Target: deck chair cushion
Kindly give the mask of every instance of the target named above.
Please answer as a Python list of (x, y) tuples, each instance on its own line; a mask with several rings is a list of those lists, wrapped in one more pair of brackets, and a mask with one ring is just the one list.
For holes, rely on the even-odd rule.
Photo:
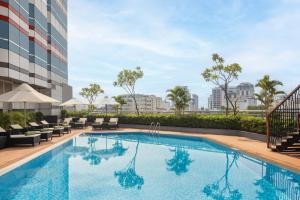
[(39, 133), (39, 131), (28, 131), (24, 133), (26, 134), (24, 135), (28, 136), (35, 135)]
[(17, 130), (21, 130), (24, 128), (22, 127), (18, 124), (14, 124), (9, 126), (12, 127), (10, 128)]

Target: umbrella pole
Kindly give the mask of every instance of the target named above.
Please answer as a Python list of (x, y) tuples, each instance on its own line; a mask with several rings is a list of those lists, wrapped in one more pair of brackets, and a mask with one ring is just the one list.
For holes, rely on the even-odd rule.
[(26, 128), (27, 120), (26, 107), (26, 102), (24, 102), (24, 109), (25, 123), (24, 125)]
[(105, 105), (106, 117), (107, 115), (107, 104), (105, 104)]

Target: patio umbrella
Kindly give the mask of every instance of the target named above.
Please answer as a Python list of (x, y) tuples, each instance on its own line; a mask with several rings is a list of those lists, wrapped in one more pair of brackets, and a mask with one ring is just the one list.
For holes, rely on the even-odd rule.
[(59, 101), (55, 99), (41, 93), (40, 93), (34, 89), (29, 85), (25, 83), (22, 83), (22, 84), (11, 91), (0, 95), (0, 102), (20, 103), (24, 103), (25, 125), (26, 123), (26, 103), (58, 103)]
[(60, 106), (64, 107), (62, 106), (69, 107), (74, 107), (74, 110), (76, 110), (76, 105), (85, 105), (87, 104), (80, 101), (75, 98), (73, 98), (69, 100), (64, 102), (65, 103), (60, 104)]
[(104, 105), (105, 106), (106, 116), (107, 114), (107, 105), (117, 105), (118, 103), (112, 98), (108, 98), (110, 97), (106, 96), (101, 99), (100, 100), (98, 103), (100, 105)]

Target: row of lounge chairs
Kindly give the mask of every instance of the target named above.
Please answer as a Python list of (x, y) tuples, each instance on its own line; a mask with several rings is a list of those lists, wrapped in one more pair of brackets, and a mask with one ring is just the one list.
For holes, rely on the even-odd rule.
[(108, 122), (106, 122), (105, 123), (104, 118), (96, 118), (94, 123), (92, 125), (93, 130), (102, 129), (117, 129), (118, 127), (118, 118), (110, 118)]
[(18, 124), (12, 124), (7, 131), (0, 127), (0, 135), (4, 136), (5, 134), (7, 137), (7, 142), (10, 146), (22, 144), (29, 144), (33, 146), (40, 144), (41, 140), (43, 140), (47, 141), (52, 140), (53, 135), (61, 136), (65, 134), (66, 133), (71, 133), (71, 126), (67, 125), (63, 125), (50, 127), (50, 125), (47, 121), (43, 120), (39, 124), (35, 122), (29, 122), (28, 125), (30, 125), (26, 128), (23, 127)]
[[(11, 146), (16, 145), (25, 144), (29, 144), (33, 146), (40, 144), (41, 141), (47, 141), (52, 140), (52, 136), (61, 136), (65, 134), (71, 133), (71, 128), (83, 128), (87, 127), (87, 118), (79, 118), (79, 120), (73, 123), (73, 118), (65, 118), (63, 122), (59, 124), (52, 125), (48, 123), (48, 122), (44, 120), (39, 123), (35, 122), (29, 122), (27, 129), (17, 124), (10, 125), (9, 129), (7, 131), (0, 127), (0, 137), (5, 137), (7, 141), (6, 143)], [(118, 128), (118, 118), (112, 118), (107, 122), (104, 121), (104, 118), (96, 118), (95, 122), (92, 125), (93, 130), (102, 129), (114, 129)], [(1, 149), (1, 143), (0, 146)]]

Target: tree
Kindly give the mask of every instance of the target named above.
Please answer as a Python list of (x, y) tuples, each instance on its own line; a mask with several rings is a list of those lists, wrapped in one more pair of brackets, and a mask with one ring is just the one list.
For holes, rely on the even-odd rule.
[(80, 95), (85, 98), (86, 98), (89, 104), (89, 111), (93, 111), (95, 108), (94, 103), (99, 94), (103, 93), (104, 91), (105, 90), (101, 89), (101, 86), (97, 84), (90, 84), (89, 87), (85, 88), (82, 88), (81, 92), (80, 90)]
[(137, 80), (143, 77), (144, 74), (140, 67), (136, 67), (136, 69), (135, 70), (131, 70), (125, 69), (120, 72), (119, 72), (117, 80), (113, 83), (114, 86), (123, 88), (131, 97), (133, 100), (135, 104), (137, 114), (139, 115), (139, 110), (136, 99), (135, 87), (136, 83)]
[(189, 104), (188, 104), (191, 99), (190, 94), (187, 88), (182, 86), (177, 86), (172, 89), (169, 89), (168, 91), (167, 98), (173, 102), (175, 106), (175, 114), (183, 114), (185, 109)]
[(272, 107), (273, 102), (274, 104), (274, 97), (277, 95), (281, 94), (285, 94), (285, 92), (283, 91), (277, 90), (276, 86), (282, 86), (283, 84), (283, 83), (277, 80), (270, 80), (270, 76), (268, 75), (264, 75), (264, 77), (257, 82), (256, 87), (262, 88), (260, 92), (255, 94), (255, 95), (260, 102), (261, 102), (264, 107), (265, 112), (266, 112), (267, 114)]
[(242, 70), (241, 66), (239, 64), (235, 63), (228, 65), (224, 65), (224, 59), (220, 56), (217, 54), (212, 54), (212, 59), (215, 63), (215, 65), (209, 68), (205, 69), (203, 73), (202, 74), (203, 78), (208, 82), (211, 82), (222, 89), (222, 91), (224, 91), (226, 103), (226, 115), (228, 115), (229, 111), (229, 103), (232, 109), (233, 109), (234, 115), (236, 115), (238, 110), (237, 103), (238, 99), (231, 99), (228, 93), (228, 89), (231, 82), (234, 80), (238, 79), (238, 77)]
[(117, 110), (120, 110), (120, 114), (122, 110), (122, 106), (126, 104), (127, 104), (127, 103), (123, 97), (121, 96), (115, 96), (113, 97), (114, 99), (118, 104), (117, 106)]

